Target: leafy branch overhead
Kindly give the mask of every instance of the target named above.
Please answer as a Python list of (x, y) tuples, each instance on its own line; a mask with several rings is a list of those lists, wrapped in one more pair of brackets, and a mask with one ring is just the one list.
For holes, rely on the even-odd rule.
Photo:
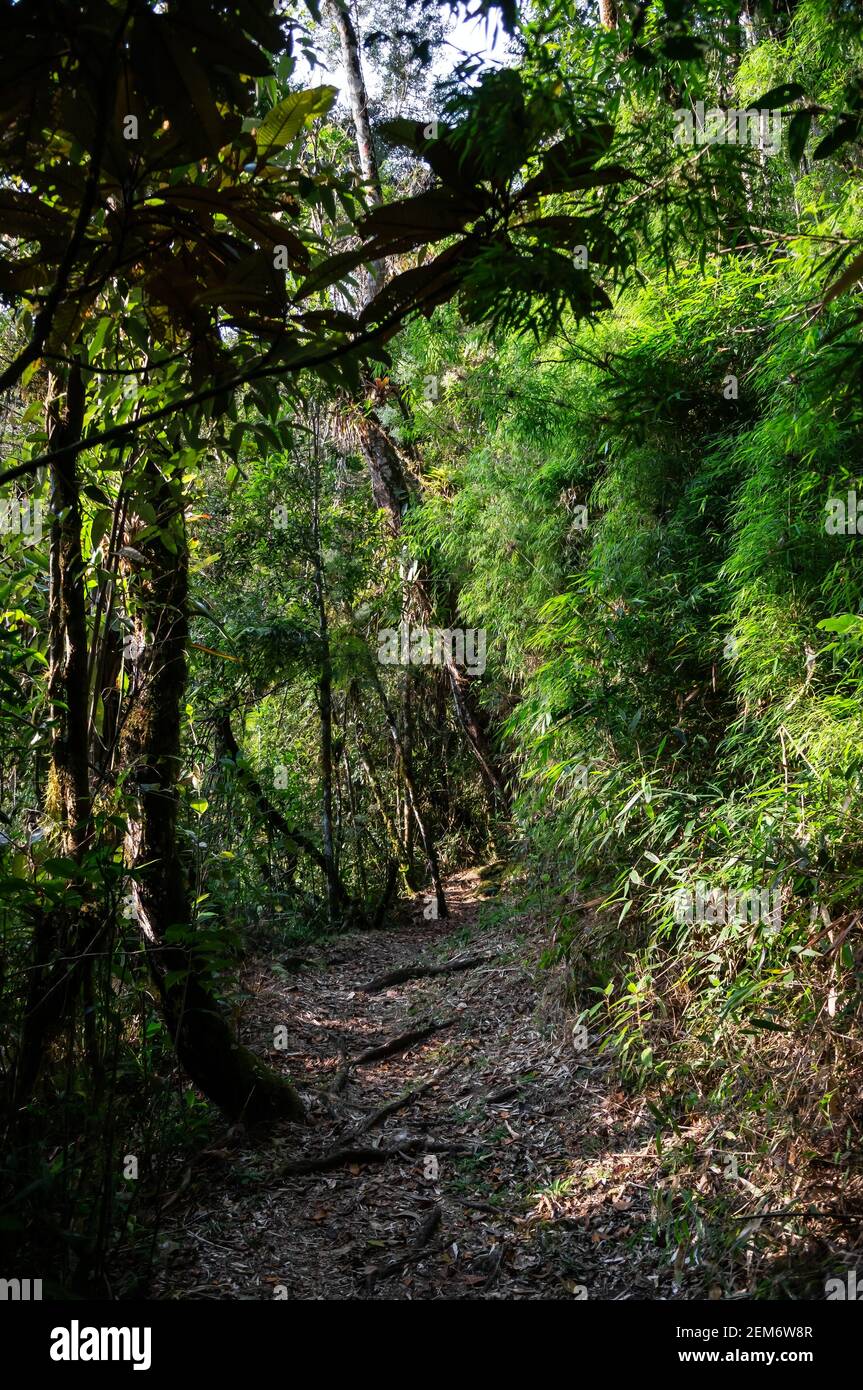
[[(259, 90), (271, 72), (270, 53), (281, 48), (296, 26), (256, 3), (212, 5), (196, 0), (156, 9), (140, 0), (121, 11), (107, 2), (87, 5), (87, 26), (80, 25), (77, 6), (61, 3), (48, 14), (38, 0), (5, 1), (1, 13), (8, 42), (0, 66), (1, 157), (5, 180), (0, 196), (6, 254), (0, 270), (0, 295), (18, 305), (26, 344), (0, 376), (3, 389), (33, 370), (38, 361), (80, 357), (93, 372), (146, 369), (141, 402), (158, 386), (179, 406), (207, 385), (211, 405), (248, 375), (333, 362), (352, 377), (355, 351), (382, 344), (413, 311), (427, 312), (460, 291), (470, 317), (491, 322), (528, 324), (535, 302), (547, 327), (569, 306), (579, 317), (608, 302), (589, 273), (570, 264), (574, 225), (525, 216), (556, 194), (582, 195), (626, 180), (627, 170), (604, 160), (611, 138), (610, 126), (597, 124), (549, 145), (560, 125), (561, 109), (539, 95), (525, 98), (517, 73), (495, 74), (480, 85), (461, 120), (426, 140), (407, 122), (393, 122), (380, 133), (418, 152), (441, 179), (437, 188), (380, 206), (364, 217), (358, 188), (331, 162), (307, 158), (308, 135), (331, 110), (336, 90), (328, 86), (291, 92), (261, 111)], [(451, 244), (431, 261), (397, 275), (359, 315), (309, 306), (309, 298), (364, 264), (433, 246), (446, 238)], [(613, 236), (594, 212), (583, 224), (605, 264)], [(344, 251), (344, 235), (355, 228), (362, 243)], [(500, 98), (507, 97), (507, 125), (500, 129)]]
[[(398, 119), (382, 123), (378, 133), (392, 146), (401, 146), (425, 162), (438, 181), (433, 189), (375, 209), (358, 224), (367, 252), (378, 259), (437, 244), (452, 236), (460, 239), (419, 269), (407, 271), (386, 286), (364, 311), (365, 322), (378, 322), (408, 297), (422, 295), (424, 312), (456, 294), (468, 320), (504, 329), (548, 333), (569, 310), (577, 321), (610, 304), (608, 296), (595, 279), (595, 266), (623, 263), (621, 246), (592, 194), (637, 178), (632, 171), (608, 159), (614, 129), (607, 123), (585, 121), (579, 129), (559, 140), (563, 112), (546, 85), (527, 93), (518, 73), (507, 71), (487, 75), (464, 105), (464, 117), (453, 124)], [(542, 216), (549, 198), (557, 216)], [(582, 257), (572, 256), (582, 246)]]
[[(67, 355), (106, 340), (97, 320), (128, 316), (130, 343), (156, 359), (180, 348), (187, 356), (192, 385), (234, 375), (237, 361), (263, 340), (288, 350), (321, 340), (320, 326), (291, 313), (293, 284), (308, 268), (315, 238), (309, 215), (338, 196), (349, 214), (355, 209), (351, 189), (325, 166), (309, 175), (291, 161), (309, 124), (326, 113), (336, 94), (329, 86), (292, 94), (257, 119), (256, 81), (271, 73), (269, 53), (284, 47), (286, 25), (264, 6), (188, 3), (156, 9), (140, 2), (120, 11), (108, 3), (88, 5), (88, 24), (82, 27), (76, 5), (43, 6), (25, 2), (3, 5), (5, 56), (0, 62), (0, 106), (5, 126), (0, 152), (7, 185), (2, 194), (5, 234), (13, 239), (0, 274), (0, 294), (31, 306), (31, 345), (2, 376), (6, 387), (40, 355)], [(102, 366), (101, 346), (92, 353), (90, 366)]]

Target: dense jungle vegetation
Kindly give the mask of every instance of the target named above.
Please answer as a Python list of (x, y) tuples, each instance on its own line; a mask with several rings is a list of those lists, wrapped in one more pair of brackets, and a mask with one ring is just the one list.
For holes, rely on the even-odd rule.
[(44, 1297), (167, 1298), (820, 1298), (853, 1267), (863, 1218), (863, 1091), (863, 564), (863, 352), (863, 19), (858, 0), (478, 0), (478, 28), (434, 0), (0, 0), (0, 958), (1, 1275), (44, 1279)]

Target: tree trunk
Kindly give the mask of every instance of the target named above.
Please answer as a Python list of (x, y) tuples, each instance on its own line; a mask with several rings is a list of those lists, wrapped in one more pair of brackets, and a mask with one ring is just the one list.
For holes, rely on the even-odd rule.
[(332, 0), (331, 10), (339, 39), (349, 104), (354, 125), (361, 173), (372, 203), (376, 205), (381, 202), (380, 176), (375, 155), (369, 118), (367, 94), (362, 69), (358, 35), (350, 15), (348, 0)]
[[(63, 853), (73, 857), (83, 849), (90, 832), (90, 797), (88, 763), (88, 651), (84, 586), (84, 564), (81, 549), (81, 510), (75, 459), (71, 457), (55, 461), (51, 468), (51, 511), (53, 515), (49, 582), (50, 590), (49, 625), (50, 659), (48, 689), (53, 727), (48, 795), (48, 808), (60, 826)], [(61, 403), (57, 379), (52, 376), (47, 411), (48, 439), (50, 448), (59, 448), (79, 438), (83, 424), (84, 389), (79, 368), (75, 365), (69, 372), (65, 401)]]
[(421, 811), (419, 798), (399, 731), (397, 722), (377, 673), (372, 666), (371, 678), (379, 698), (390, 734), (401, 761), (407, 800), (414, 817), (429, 867), (436, 900), (438, 917), (447, 918), (449, 914), (443, 889), (436, 849), (430, 829)]
[(487, 790), (492, 811), (499, 809), (506, 813), (510, 806), (509, 793), (501, 774), (489, 738), (486, 723), (478, 706), (474, 703), (471, 692), (471, 677), (459, 667), (448, 644), (444, 644), (444, 658), (457, 718), (479, 764), (481, 774)]
[[(348, 101), (354, 126), (361, 175), (370, 205), (377, 206), (382, 200), (380, 179), (369, 118), (367, 94), (362, 68), (358, 35), (350, 15), (349, 0), (331, 0), (330, 9), (339, 40)], [(385, 277), (385, 265), (381, 262), (373, 262), (370, 272), (366, 298), (370, 298), (383, 284)]]
[(618, 19), (617, 0), (599, 0), (599, 14), (602, 27), (607, 30), (616, 30), (618, 27)]
[[(398, 452), (388, 434), (372, 411), (363, 416), (357, 427), (360, 444), (369, 469), (375, 503), (388, 513), (393, 534), (400, 534), (402, 527), (402, 519), (410, 497), (410, 487)], [(472, 697), (470, 676), (457, 663), (448, 644), (444, 644), (444, 661), (449, 679), (457, 720), (479, 764), (492, 812), (509, 809), (509, 794), (495, 756), (482, 715)], [(428, 622), (433, 618), (434, 607), (424, 576), (418, 573), (413, 580), (413, 588), (424, 619)]]
[[(57, 830), (62, 855), (79, 861), (92, 836), (88, 757), (88, 657), (79, 489), (75, 461), (72, 457), (55, 461), (51, 468), (51, 507), (52, 519), (49, 580), (49, 660), (48, 691), (52, 732), (46, 811)], [(92, 902), (85, 901), (81, 907), (58, 906), (44, 912), (36, 922), (21, 1039), (14, 1084), (16, 1104), (25, 1105), (35, 1087), (48, 1043), (68, 1019), (84, 975), (86, 962), (104, 926)], [(81, 437), (86, 395), (78, 366), (70, 368), (64, 393), (61, 379), (51, 375), (46, 406), (46, 424), (49, 447), (59, 449)]]
[[(350, 14), (350, 0), (333, 0), (329, 9), (339, 37), (339, 46), (342, 51), (342, 66), (345, 70), (345, 85), (350, 112), (357, 138), (357, 155), (360, 161), (360, 172), (371, 207), (377, 207), (381, 200), (381, 178), (371, 133), (371, 123), (368, 119), (368, 99), (360, 54), (360, 40)], [(384, 261), (372, 261), (365, 299), (370, 299), (384, 283), (386, 272)]]
[[(363, 840), (357, 820), (358, 810), (354, 788), (354, 779), (348, 753), (345, 728), (343, 730), (342, 754), (348, 803), (361, 897), (364, 903), (368, 898), (368, 887)], [(347, 720), (348, 705), (345, 701), (345, 723)]]
[(356, 417), (352, 422), (368, 467), (374, 501), (378, 508), (387, 512), (391, 531), (396, 535), (400, 534), (404, 514), (409, 504), (412, 490), (392, 441), (373, 410)]
[(316, 606), (317, 604), (320, 647), (320, 667), (317, 684), (317, 695), (320, 724), (321, 799), (323, 856), (325, 860), (329, 919), (331, 927), (336, 924), (340, 907), (333, 829), (333, 786), (332, 669), (326, 601), (324, 570), (320, 528), (320, 483), (319, 464), (317, 454), (313, 462), (314, 476), (313, 509), (313, 541)]
[[(377, 506), (388, 513), (391, 529), (395, 535), (401, 533), (403, 516), (410, 499), (410, 483), (393, 442), (374, 411), (365, 411), (353, 420), (369, 472), (374, 500)], [(331, 0), (331, 10), (339, 36), (349, 101), (356, 132), (358, 154), (362, 175), (373, 203), (381, 203), (380, 175), (374, 152), (368, 112), (368, 98), (361, 66), (358, 37), (348, 9), (349, 0)], [(460, 670), (449, 652), (445, 657), (457, 719), (478, 761), (492, 812), (509, 809), (509, 795), (495, 758), (480, 711), (475, 706), (470, 693), (470, 680), (466, 672)], [(422, 579), (418, 577), (414, 584), (426, 617), (432, 612), (432, 605)], [(374, 287), (379, 287), (385, 278), (385, 265), (375, 266)], [(601, 0), (614, 14), (614, 28), (617, 24), (615, 0)], [(366, 382), (367, 392), (372, 393), (371, 382)]]
[[(404, 673), (403, 705), (402, 722), (404, 733), (404, 753), (408, 774), (413, 778), (414, 727), (412, 693), (412, 671), (409, 666)], [(406, 852), (412, 877), (415, 843), (415, 822), (409, 815), (406, 819), (404, 839)]]
[(110, 533), (103, 538), (101, 566), (109, 575), (100, 588), (92, 630), (89, 663), (90, 699), (89, 732), (91, 762), (99, 775), (105, 776), (111, 767), (119, 726), (119, 718), (122, 701), (119, 678), (123, 660), (123, 644), (120, 633), (113, 621), (117, 595), (117, 556), (123, 533), (128, 500), (125, 488), (121, 487), (115, 504)]
[(151, 461), (145, 468), (151, 484), (150, 500), (158, 516), (159, 533), (137, 542), (145, 562), (135, 561), (131, 583), (135, 596), (138, 657), (135, 665), (132, 698), (120, 739), (120, 763), (132, 801), (127, 832), (127, 860), (134, 874), (133, 902), (166, 1022), (181, 1062), (195, 1084), (230, 1117), (257, 1123), (281, 1118), (302, 1119), (303, 1105), (292, 1086), (239, 1044), (203, 979), (201, 965), (195, 954), (190, 884), (177, 847), (178, 777), (180, 762), (180, 713), (186, 678), (188, 550), (184, 524), (182, 482), (177, 475), (167, 479)]
[(355, 733), (358, 755), (376, 806), (382, 821), (398, 867), (402, 873), (405, 886), (411, 893), (417, 890), (417, 882), (412, 860), (407, 847), (400, 835), (397, 824), (389, 813), (385, 799), (370, 751), (364, 739), (363, 730), (359, 715), (359, 697), (356, 685), (352, 684), (350, 693), (355, 709), (356, 728)]

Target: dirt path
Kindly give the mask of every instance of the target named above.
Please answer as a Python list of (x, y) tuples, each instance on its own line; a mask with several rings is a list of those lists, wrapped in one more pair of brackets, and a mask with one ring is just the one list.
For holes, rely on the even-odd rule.
[[(151, 1297), (210, 1299), (659, 1298), (675, 1297), (673, 1259), (649, 1237), (651, 1129), (642, 1105), (609, 1093), (610, 1073), (591, 1053), (574, 1050), (570, 1019), (540, 998), (548, 978), (535, 967), (545, 939), (530, 919), (488, 909), (474, 870), (451, 877), (446, 889), (453, 916), (446, 922), (426, 921), (421, 912), (405, 927), (326, 940), (302, 968), (291, 958), (254, 978), (245, 1034), (259, 1052), (291, 1073), (309, 1104), (309, 1124), (287, 1128), (258, 1148), (237, 1130), (200, 1156), (167, 1201), (161, 1224), (161, 1263)], [(479, 954), (489, 962), (459, 972), (409, 980), (369, 994), (360, 987), (378, 974), (422, 961), (431, 964)], [(357, 1157), (327, 1171), (287, 1173), (285, 1164), (345, 1147), (399, 1150), (383, 1163)], [(431, 1022), (446, 1025), (393, 1055), (344, 1068), (347, 1061)], [(409, 1093), (406, 1103), (375, 1119), (379, 1109)], [(273, 1048), (274, 1029), (285, 1024), (282, 1050)]]

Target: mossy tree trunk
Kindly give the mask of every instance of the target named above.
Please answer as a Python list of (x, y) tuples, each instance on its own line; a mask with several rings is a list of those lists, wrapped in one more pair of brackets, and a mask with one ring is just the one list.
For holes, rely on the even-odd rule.
[(302, 1119), (303, 1105), (293, 1087), (237, 1042), (230, 1025), (204, 981), (201, 965), (195, 954), (191, 889), (177, 843), (181, 715), (186, 679), (188, 553), (183, 514), (183, 482), (178, 473), (162, 474), (152, 461), (146, 467), (150, 485), (149, 501), (157, 513), (159, 532), (137, 542), (130, 580), (137, 640), (131, 700), (120, 739), (120, 764), (132, 802), (127, 835), (127, 859), (134, 875), (133, 902), (168, 1028), (182, 1065), (199, 1089), (228, 1115), (252, 1124), (281, 1118)]
[[(88, 761), (88, 659), (79, 484), (74, 456), (56, 460), (51, 467), (51, 525), (49, 587), (49, 650), (48, 695), (52, 731), (46, 809), (61, 855), (79, 862), (93, 836)], [(36, 922), (14, 1087), (16, 1105), (23, 1106), (33, 1093), (49, 1042), (68, 1019), (103, 925), (92, 901), (76, 905), (73, 896), (82, 890), (76, 881), (63, 903), (46, 909)], [(84, 418), (85, 393), (80, 370), (73, 365), (65, 378), (51, 374), (46, 403), (46, 430), (50, 445), (58, 449), (80, 438)]]

